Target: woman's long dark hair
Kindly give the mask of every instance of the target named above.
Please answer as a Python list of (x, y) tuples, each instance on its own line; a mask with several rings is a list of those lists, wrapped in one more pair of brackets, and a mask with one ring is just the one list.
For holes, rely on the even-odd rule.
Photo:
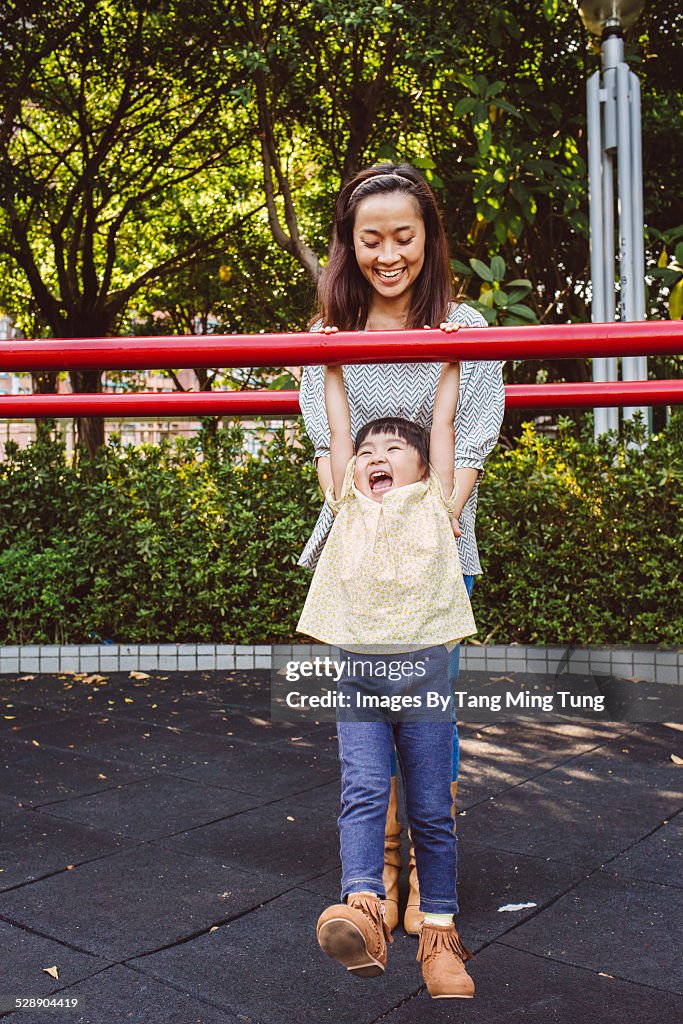
[(425, 229), (425, 253), (424, 264), (414, 286), (406, 324), (406, 328), (421, 328), (428, 324), (435, 327), (445, 319), (453, 298), (452, 276), (447, 241), (434, 194), (422, 177), (411, 165), (387, 163), (363, 170), (343, 186), (336, 203), (333, 234), (328, 261), (318, 284), (318, 314), (314, 319), (343, 330), (359, 330), (364, 328), (369, 310), (372, 288), (358, 267), (354, 252), (353, 231), (358, 204), (364, 199), (378, 194), (403, 193), (413, 197), (418, 205)]

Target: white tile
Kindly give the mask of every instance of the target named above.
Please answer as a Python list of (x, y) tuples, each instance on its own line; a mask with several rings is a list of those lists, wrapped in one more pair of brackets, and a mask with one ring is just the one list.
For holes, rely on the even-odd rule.
[(90, 657), (82, 656), (80, 659), (80, 664), (81, 666), (80, 671), (90, 673), (99, 671), (100, 661), (99, 656), (95, 657)]
[(119, 658), (119, 671), (131, 671), (138, 670), (139, 662), (139, 658), (138, 654), (127, 654), (123, 652), (126, 650), (130, 650), (130, 648), (122, 648), (122, 652)]
[(177, 655), (178, 649), (178, 645), (174, 644), (162, 644), (158, 646), (158, 651), (159, 655)]
[(236, 655), (243, 654), (241, 655), (253, 653), (253, 645), (236, 645), (235, 650)]
[(80, 671), (80, 660), (79, 656), (60, 654), (60, 671), (65, 672), (76, 672)]
[(53, 658), (40, 656), (40, 672), (48, 674), (58, 674), (60, 669), (58, 656)]
[(20, 646), (0, 646), (0, 658), (18, 658), (20, 653)]
[(254, 667), (257, 669), (270, 669), (272, 665), (271, 657), (269, 656), (256, 654), (254, 660)]
[(225, 671), (231, 671), (235, 669), (235, 656), (228, 654), (218, 654), (216, 661), (216, 668)]
[(176, 671), (178, 668), (178, 660), (177, 656), (161, 655), (160, 653), (158, 661), (158, 669), (163, 670)]
[(139, 653), (141, 657), (158, 656), (159, 650), (159, 645), (140, 645), (139, 649)]
[(5, 674), (17, 674), (19, 671), (19, 661), (18, 657), (0, 657), (0, 673)]
[(100, 656), (100, 672), (119, 672), (119, 660), (118, 656), (109, 656), (104, 654)]
[(238, 654), (235, 657), (235, 665), (236, 669), (249, 669), (254, 668), (254, 655)]
[(197, 644), (180, 644), (178, 647), (178, 654), (185, 656), (194, 656), (196, 659), (197, 653)]
[(197, 656), (197, 668), (200, 670), (215, 670), (216, 666), (216, 658), (215, 654), (210, 655), (206, 654)]
[(216, 647), (216, 656), (233, 655), (235, 652), (235, 644), (217, 644)]
[(178, 658), (178, 671), (189, 671), (196, 670), (197, 666), (197, 658), (196, 653), (183, 655), (184, 654), (179, 653)]

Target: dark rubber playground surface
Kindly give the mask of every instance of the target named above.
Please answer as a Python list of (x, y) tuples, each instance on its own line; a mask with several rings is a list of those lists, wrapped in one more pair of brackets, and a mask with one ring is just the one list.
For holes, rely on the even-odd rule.
[[(269, 722), (269, 675), (260, 672), (155, 674), (142, 680), (116, 673), (96, 680), (73, 677), (0, 678), (0, 997), (82, 998), (82, 1010), (20, 1010), (6, 1019), (31, 1024), (57, 1019), (69, 1024), (372, 1024), (418, 1024), (443, 1021), (591, 1024), (679, 1024), (683, 1019), (683, 770), (670, 756), (683, 757), (683, 726), (615, 724), (578, 720), (552, 726), (534, 722), (461, 726), (462, 758), (458, 805), (460, 933), (477, 955), (469, 968), (478, 988), (473, 1002), (431, 1001), (422, 984), (416, 941), (397, 930), (384, 977), (364, 980), (349, 976), (322, 954), (315, 940), (315, 921), (325, 906), (338, 900), (338, 772), (334, 725), (288, 726)], [(535, 903), (524, 911), (500, 912), (501, 905)]]

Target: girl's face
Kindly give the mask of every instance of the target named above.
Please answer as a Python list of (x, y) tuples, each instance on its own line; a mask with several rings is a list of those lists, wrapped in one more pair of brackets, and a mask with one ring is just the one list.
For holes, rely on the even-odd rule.
[(358, 266), (378, 297), (389, 300), (399, 298), (408, 299), (424, 264), (425, 252), (425, 227), (417, 202), (412, 196), (399, 192), (392, 192), (367, 197), (358, 204), (353, 231), (354, 250)]
[(399, 487), (415, 483), (423, 478), (426, 470), (417, 450), (400, 437), (388, 433), (369, 435), (359, 447), (356, 454), (354, 481), (356, 488), (367, 497), (378, 502), (382, 502), (385, 494)]

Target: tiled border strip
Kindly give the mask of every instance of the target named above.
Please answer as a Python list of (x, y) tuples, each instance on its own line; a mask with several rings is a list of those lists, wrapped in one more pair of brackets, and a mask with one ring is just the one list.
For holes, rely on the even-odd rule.
[[(231, 670), (238, 669), (269, 669), (271, 665), (271, 645), (191, 644), (149, 644), (151, 645), (13, 646), (0, 647), (0, 674), (78, 672)], [(504, 646), (464, 645), (461, 652), (462, 670), (498, 672), (520, 672), (555, 676), (562, 673), (607, 675), (618, 678), (632, 678), (661, 683), (683, 683), (683, 647), (663, 649), (652, 646), (589, 648), (558, 646), (549, 647), (514, 645)], [(327, 646), (303, 644), (291, 646), (292, 657), (323, 657), (331, 651)], [(284, 651), (288, 645), (279, 645), (279, 650)]]

